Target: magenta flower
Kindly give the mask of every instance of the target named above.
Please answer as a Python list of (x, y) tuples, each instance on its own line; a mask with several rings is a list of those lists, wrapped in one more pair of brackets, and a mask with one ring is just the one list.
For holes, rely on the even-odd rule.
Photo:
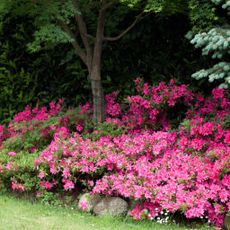
[(64, 190), (70, 190), (74, 188), (74, 183), (72, 181), (68, 180), (64, 180)]
[(16, 152), (9, 152), (8, 155), (12, 157), (17, 155)]
[(88, 205), (86, 201), (83, 201), (79, 202), (79, 208), (83, 210), (84, 211), (88, 210)]

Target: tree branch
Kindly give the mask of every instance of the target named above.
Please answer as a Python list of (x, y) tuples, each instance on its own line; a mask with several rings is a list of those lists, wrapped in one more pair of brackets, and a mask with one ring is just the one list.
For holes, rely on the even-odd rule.
[(138, 22), (144, 18), (143, 16), (144, 12), (141, 12), (140, 14), (136, 16), (136, 18), (133, 23), (122, 32), (118, 35), (113, 37), (104, 37), (104, 40), (107, 41), (116, 41), (120, 39), (121, 38), (133, 28)]
[(114, 2), (110, 1), (112, 2), (109, 2), (103, 5), (100, 11), (101, 11), (101, 13), (105, 12), (107, 9), (114, 5)]
[[(100, 74), (101, 62), (102, 46), (104, 34), (105, 21), (107, 10), (115, 3), (110, 1), (111, 2), (105, 3), (103, 4), (100, 9), (97, 22), (96, 39), (95, 37), (93, 56), (92, 65), (93, 71), (97, 72), (97, 75), (99, 78)], [(93, 80), (101, 80), (96, 78)]]
[(73, 5), (74, 9), (74, 13), (76, 22), (77, 23), (81, 38), (83, 43), (86, 50), (87, 56), (88, 61), (90, 62), (92, 55), (92, 50), (88, 40), (88, 34), (86, 24), (81, 14), (79, 0), (72, 0)]
[(83, 62), (87, 65), (87, 60), (85, 51), (81, 48), (76, 39), (73, 33), (67, 24), (62, 21), (59, 21), (59, 24), (64, 31), (70, 36), (71, 40), (71, 42), (77, 55), (81, 58)]
[(95, 37), (89, 34), (84, 35), (93, 41), (95, 41)]

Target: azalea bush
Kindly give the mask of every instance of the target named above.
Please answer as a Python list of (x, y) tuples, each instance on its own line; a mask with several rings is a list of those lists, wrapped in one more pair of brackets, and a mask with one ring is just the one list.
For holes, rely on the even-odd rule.
[(34, 164), (35, 157), (36, 158), (39, 154), (39, 152), (35, 152), (32, 154), (27, 153), (29, 152), (8, 152), (7, 150), (3, 150), (1, 153), (0, 164), (0, 184), (1, 190), (9, 190), (11, 189), (12, 191), (22, 193), (20, 192), (36, 193), (37, 189), (39, 189), (39, 179), (37, 176), (37, 170)]
[[(223, 89), (214, 89), (210, 97), (206, 98), (196, 93), (191, 92), (186, 85), (177, 85), (171, 80), (169, 84), (163, 83), (153, 87), (137, 78), (136, 83), (137, 95), (130, 96), (122, 101), (118, 101), (118, 91), (106, 96), (106, 122), (95, 126), (91, 122), (92, 109), (89, 103), (79, 107), (77, 111), (69, 110), (65, 113), (61, 107), (60, 102), (51, 104), (49, 109), (27, 109), (15, 116), (14, 120), (7, 127), (0, 129), (1, 135), (0, 177), (1, 181), (6, 187), (18, 192), (29, 191), (35, 191), (37, 197), (43, 197), (48, 194), (57, 194), (65, 192), (78, 192), (85, 190), (98, 194), (119, 196), (129, 200), (136, 200), (137, 206), (128, 213), (135, 219), (146, 218), (155, 219), (163, 213), (179, 213), (189, 219), (197, 218), (206, 219), (218, 227), (222, 226), (224, 217), (230, 208), (230, 128), (229, 124), (230, 104), (229, 93)], [(27, 148), (28, 159), (33, 159), (33, 163), (28, 161), (29, 167), (21, 167), (25, 154), (17, 151), (12, 151), (9, 143), (13, 138), (20, 139), (20, 143), (38, 134), (30, 135), (35, 129), (39, 133), (37, 141), (32, 140), (30, 148)], [(34, 129), (34, 122), (39, 125)]]
[(84, 107), (81, 107), (81, 113), (76, 109), (68, 109), (66, 112), (62, 105), (64, 100), (59, 100), (57, 103), (51, 102), (48, 107), (44, 106), (40, 108), (37, 107), (33, 108), (26, 106), (25, 110), (16, 114), (12, 121), (10, 121), (7, 127), (0, 126), (0, 144), (4, 149), (8, 149), (12, 151), (18, 151), (25, 150), (31, 152), (44, 149), (52, 140), (55, 132), (64, 127), (68, 128), (69, 132), (76, 131), (82, 131), (83, 127), (83, 123), (89, 123), (87, 120), (87, 113)]
[(61, 100), (57, 103), (50, 103), (50, 110), (45, 107), (39, 108), (36, 107), (32, 109), (28, 106), (26, 106), (25, 110), (16, 114), (14, 118), (8, 125), (6, 130), (2, 125), (2, 134), (1, 138), (2, 144), (4, 148), (10, 148), (13, 150), (19, 151), (25, 149), (30, 151), (34, 151), (38, 146), (40, 144), (44, 141), (44, 145), (47, 144), (49, 139), (52, 139), (52, 131), (57, 129), (58, 125), (58, 120), (54, 118), (59, 112), (61, 105)]
[[(113, 138), (104, 137), (94, 142), (77, 135), (66, 140), (58, 137), (36, 160), (36, 164), (41, 168), (39, 175), (41, 179), (41, 186), (48, 190), (55, 189), (59, 189), (70, 190), (75, 189), (82, 184), (95, 193), (120, 196), (131, 199), (140, 200), (144, 202), (148, 202), (150, 207), (160, 207), (157, 213), (153, 208), (148, 209), (147, 217), (153, 218), (157, 216), (162, 209), (167, 210), (172, 213), (179, 211), (185, 214), (187, 218), (203, 218), (207, 216), (211, 222), (219, 226), (222, 224), (224, 215), (229, 209), (230, 188), (229, 184), (230, 147), (222, 142), (212, 147), (212, 143), (205, 148), (198, 150), (196, 145), (185, 149), (181, 143), (181, 138), (178, 139), (176, 131), (171, 133), (159, 131), (151, 133), (147, 132), (134, 135), (125, 135)], [(146, 210), (146, 206), (140, 206), (129, 213), (138, 220)], [(57, 180), (53, 178), (59, 178), (59, 184)], [(225, 137), (227, 134), (225, 130)]]
[(84, 119), (83, 112), (87, 117), (87, 114), (82, 106), (81, 114), (76, 112), (76, 110), (70, 109), (66, 111), (62, 108), (63, 100), (59, 100), (57, 103), (51, 102), (48, 107), (44, 107), (38, 108), (39, 107), (31, 108), (26, 106), (25, 110), (16, 114), (13, 120), (9, 123), (7, 127), (0, 126), (0, 148), (1, 152), (0, 157), (0, 185), (2, 189), (11, 189), (18, 192), (27, 192), (36, 193), (41, 189), (38, 175), (38, 171), (34, 164), (34, 162), (40, 151), (47, 147), (53, 139), (55, 133), (60, 132), (64, 129), (68, 130), (68, 134), (72, 131), (78, 130), (79, 124)]

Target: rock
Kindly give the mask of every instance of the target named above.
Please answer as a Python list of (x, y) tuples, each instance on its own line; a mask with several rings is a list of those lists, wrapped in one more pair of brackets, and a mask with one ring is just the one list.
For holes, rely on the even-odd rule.
[(82, 211), (91, 212), (96, 204), (101, 201), (102, 198), (99, 195), (95, 194), (86, 193), (81, 195), (78, 203), (78, 208), (82, 210)]
[(229, 214), (225, 216), (224, 225), (224, 226), (226, 230), (230, 230), (230, 215)]
[(94, 214), (101, 216), (106, 215), (119, 216), (124, 215), (126, 214), (128, 209), (128, 205), (126, 201), (118, 197), (105, 197), (107, 198), (103, 198), (98, 204), (97, 203), (93, 209)]

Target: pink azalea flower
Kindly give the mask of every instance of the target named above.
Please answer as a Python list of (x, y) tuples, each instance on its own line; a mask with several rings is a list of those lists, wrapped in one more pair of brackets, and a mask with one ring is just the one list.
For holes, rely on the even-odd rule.
[(84, 211), (86, 211), (88, 208), (88, 204), (86, 203), (88, 202), (83, 201), (79, 202), (79, 208), (83, 210)]
[(68, 180), (64, 180), (64, 190), (70, 190), (74, 188), (74, 183), (72, 181)]
[(9, 152), (8, 155), (12, 157), (17, 155), (17, 153), (15, 152)]

